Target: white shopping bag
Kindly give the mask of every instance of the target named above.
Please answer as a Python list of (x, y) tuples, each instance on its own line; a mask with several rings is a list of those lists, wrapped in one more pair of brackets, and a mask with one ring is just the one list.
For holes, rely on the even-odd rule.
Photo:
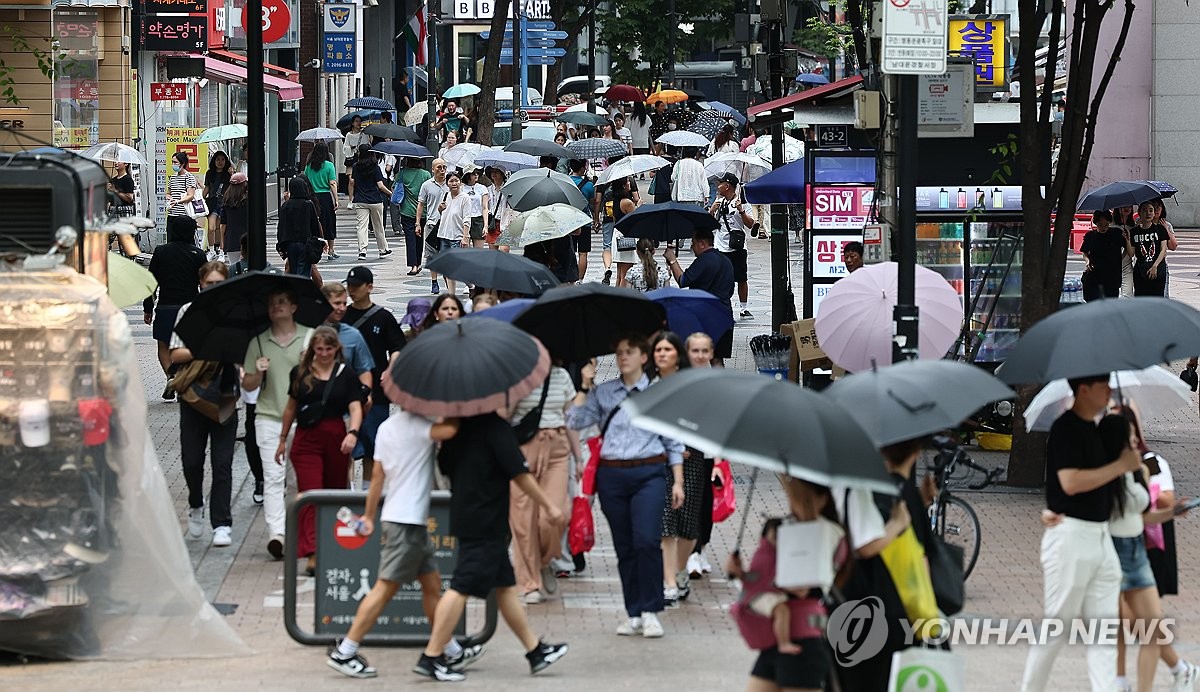
[(834, 577), (834, 554), (841, 537), (841, 529), (828, 520), (819, 519), (811, 522), (791, 522), (782, 524), (778, 530), (776, 544), (777, 559), (775, 584), (781, 589), (828, 588), (832, 585)]
[(364, 471), (362, 459), (355, 459), (351, 461), (350, 478), (350, 490), (358, 492), (363, 490)]
[(965, 681), (965, 660), (961, 655), (948, 651), (918, 647), (914, 647), (893, 653), (888, 692), (922, 692), (926, 690), (945, 690), (949, 692), (958, 692), (967, 689)]

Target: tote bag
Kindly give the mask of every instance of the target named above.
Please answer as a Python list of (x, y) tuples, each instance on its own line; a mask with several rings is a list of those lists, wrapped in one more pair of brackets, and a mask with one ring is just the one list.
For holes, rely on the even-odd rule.
[(908, 692), (912, 690), (968, 690), (965, 678), (965, 659), (960, 655), (948, 651), (918, 647), (913, 647), (893, 653), (888, 692)]
[(940, 617), (924, 549), (917, 538), (914, 529), (910, 526), (881, 552), (882, 559), (891, 577), (904, 608), (907, 619), (914, 625), (922, 621), (922, 627), (915, 632), (917, 638), (923, 640), (938, 634), (938, 626), (934, 621)]

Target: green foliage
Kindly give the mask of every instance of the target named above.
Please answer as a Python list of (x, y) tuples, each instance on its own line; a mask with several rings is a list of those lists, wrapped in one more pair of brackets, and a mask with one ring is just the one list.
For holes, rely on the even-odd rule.
[[(726, 38), (731, 30), (735, 5), (733, 0), (675, 0), (676, 18), (670, 17), (670, 0), (623, 0), (608, 12), (599, 12), (597, 16), (599, 43), (607, 48), (612, 59), (611, 75), (614, 81), (646, 87), (652, 86), (667, 73), (671, 60), (690, 54), (695, 47), (708, 45), (711, 40)], [(678, 25), (692, 23), (695, 29), (689, 34), (681, 31)], [(671, 33), (675, 34), (676, 56), (670, 55)], [(649, 69), (637, 70), (639, 60), (648, 63)]]
[(853, 43), (851, 28), (846, 24), (835, 24), (827, 23), (818, 17), (810, 17), (803, 28), (795, 30), (792, 41), (800, 48), (807, 51), (819, 54), (831, 59), (838, 57)]
[(989, 148), (990, 152), (998, 158), (998, 167), (993, 172), (988, 181), (989, 184), (1008, 184), (1013, 172), (1013, 167), (1017, 160), (1018, 150), (1018, 138), (1016, 134), (1010, 133), (1006, 140)]
[[(50, 44), (50, 39), (42, 37), (32, 38), (25, 35), (20, 28), (5, 24), (0, 30), (0, 35), (8, 38), (11, 42), (14, 53), (28, 53), (34, 56), (39, 70), (47, 79), (53, 79), (54, 73), (54, 62), (52, 52), (57, 46), (51, 43), (51, 51), (43, 50), (35, 46), (33, 42)], [(4, 61), (4, 56), (0, 53), (0, 98), (9, 105), (19, 106), (21, 102), (15, 91), (16, 84), (12, 68)], [(60, 59), (66, 55), (59, 55)]]

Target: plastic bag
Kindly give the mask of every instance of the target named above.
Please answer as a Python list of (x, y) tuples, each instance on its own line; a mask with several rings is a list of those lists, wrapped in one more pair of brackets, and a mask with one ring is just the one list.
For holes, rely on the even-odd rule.
[(592, 437), (587, 443), (589, 457), (584, 468), (581, 483), (581, 494), (588, 496), (595, 496), (595, 479), (603, 438), (599, 437)]
[(916, 631), (917, 638), (923, 640), (936, 636), (937, 632), (930, 631), (930, 627), (938, 628), (934, 621), (940, 617), (924, 550), (911, 526), (881, 551), (881, 556), (891, 577), (904, 608), (908, 620), (912, 623), (922, 622), (922, 627)]
[(889, 683), (887, 688), (888, 692), (902, 692), (913, 689), (959, 690), (967, 689), (965, 670), (965, 660), (961, 655), (948, 651), (917, 647), (912, 647), (893, 653)]
[(734, 514), (736, 510), (736, 500), (730, 466), (727, 460), (721, 459), (716, 461), (715, 468), (719, 473), (719, 480), (713, 480), (713, 499), (712, 518), (714, 523), (719, 523), (724, 521)]
[(572, 508), (568, 537), (570, 551), (573, 555), (577, 555), (588, 552), (593, 548), (595, 543), (594, 524), (590, 499), (581, 495), (574, 498)]

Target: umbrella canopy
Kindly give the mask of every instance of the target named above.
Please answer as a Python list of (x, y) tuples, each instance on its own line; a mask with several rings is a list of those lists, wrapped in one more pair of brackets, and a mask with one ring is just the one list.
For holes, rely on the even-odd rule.
[(479, 415), (510, 408), (537, 387), (541, 387), (550, 369), (550, 358), (545, 348), (527, 334), (499, 320), (460, 320), (436, 324), (409, 343), (382, 377), (384, 390), (392, 401), (411, 413), (433, 417), (458, 417)]
[(507, 233), (518, 239), (521, 247), (565, 236), (592, 223), (592, 217), (578, 208), (561, 203), (536, 208), (519, 214), (510, 223)]
[(373, 123), (362, 130), (368, 135), (374, 137), (393, 140), (406, 141), (419, 144), (422, 140), (413, 128), (398, 125), (393, 123)]
[(539, 168), (514, 173), (500, 190), (508, 196), (510, 208), (519, 211), (527, 211), (535, 208), (552, 204), (561, 203), (582, 209), (587, 203), (579, 189), (569, 176), (546, 169)]
[(801, 160), (786, 165), (765, 174), (743, 187), (747, 201), (753, 204), (806, 204), (805, 189), (805, 162)]
[(93, 145), (80, 153), (85, 157), (92, 160), (118, 162), (141, 165), (148, 165), (148, 161), (136, 148), (117, 142), (110, 142)]
[(726, 173), (732, 173), (737, 176), (742, 183), (748, 183), (758, 179), (770, 172), (771, 168), (770, 164), (756, 155), (741, 153), (723, 152), (705, 159), (704, 164), (705, 171), (709, 178), (718, 177)]
[(1081, 210), (1092, 210), (1113, 209), (1125, 206), (1136, 206), (1144, 202), (1160, 198), (1162, 195), (1157, 188), (1147, 182), (1135, 181), (1125, 181), (1112, 183), (1089, 191), (1080, 201), (1077, 208)]
[(529, 295), (539, 295), (548, 289), (559, 285), (558, 279), (543, 265), (518, 255), (486, 249), (464, 248), (454, 248), (439, 253), (427, 263), (429, 270), (456, 280), (491, 289)]
[(390, 111), (395, 110), (394, 105), (387, 100), (375, 97), (360, 97), (349, 100), (345, 103), (345, 107), (351, 109), (363, 109), (379, 111)]
[(625, 216), (616, 224), (616, 228), (626, 237), (639, 238), (646, 237), (661, 241), (691, 238), (697, 229), (717, 230), (719, 222), (702, 207), (692, 204), (673, 202), (666, 202), (657, 204), (645, 204)]
[[(1110, 373), (1110, 385), (1114, 391), (1114, 399), (1119, 391), (1120, 399), (1134, 401), (1139, 418), (1143, 424), (1148, 420), (1192, 405), (1190, 387), (1174, 373), (1158, 365), (1141, 370), (1129, 370)], [(1036, 395), (1024, 412), (1026, 431), (1048, 431), (1056, 419), (1074, 405), (1073, 394), (1066, 379), (1059, 379), (1050, 382)]]
[[(1182, 302), (1158, 297), (1140, 297), (1136, 300), (1099, 300), (1061, 310), (1035, 324), (1020, 339), (996, 374), (1008, 384), (1047, 382), (1054, 379), (1091, 376), (1122, 370), (1138, 370), (1157, 364), (1189, 357), (1200, 353), (1200, 312)], [(1079, 349), (1081, 335), (1104, 335), (1089, 341), (1088, 348)]]
[(824, 85), (830, 83), (828, 78), (821, 74), (811, 73), (801, 73), (794, 79), (798, 83), (816, 86)]
[(270, 294), (281, 289), (290, 290), (297, 298), (297, 309), (293, 317), (297, 323), (308, 326), (319, 326), (333, 309), (308, 277), (260, 271), (250, 271), (221, 282), (201, 291), (174, 329), (196, 359), (241, 363), (250, 342), (270, 326), (267, 299)]
[[(804, 155), (804, 144), (801, 140), (784, 134), (784, 163), (790, 163), (801, 159)], [(746, 152), (760, 157), (768, 161), (772, 160), (772, 135), (765, 135), (757, 138), (754, 143), (747, 147)]]
[(638, 102), (645, 99), (645, 94), (639, 88), (626, 84), (611, 85), (605, 92), (605, 97), (610, 101), (633, 102)]
[(618, 179), (635, 175), (645, 172), (658, 170), (666, 166), (670, 163), (667, 159), (659, 156), (644, 154), (638, 154), (620, 159), (607, 167), (600, 175), (598, 179), (598, 184), (606, 184)]
[(453, 85), (443, 93), (443, 98), (449, 99), (454, 98), (461, 98), (481, 93), (481, 88), (473, 84), (465, 83)]
[(337, 121), (336, 126), (338, 129), (343, 130), (350, 128), (353, 118), (357, 116), (365, 123), (370, 122), (377, 122), (381, 120), (381, 110), (361, 109), (363, 110), (354, 111), (343, 116)]
[(840, 379), (822, 393), (837, 402), (861, 424), (877, 448), (955, 427), (976, 411), (989, 403), (1014, 396), (1014, 392), (993, 376), (982, 369), (969, 364), (945, 360), (918, 360), (865, 370)]
[(660, 101), (668, 105), (684, 102), (688, 100), (688, 94), (679, 90), (669, 89), (653, 93), (645, 98), (645, 102), (652, 105)]
[(469, 163), (474, 163), (476, 157), (486, 150), (483, 145), (476, 143), (461, 143), (449, 148), (442, 157), (445, 162), (453, 167), (463, 168)]
[(403, 121), (406, 126), (411, 126), (420, 123), (429, 112), (429, 106), (428, 101), (421, 101), (416, 103), (404, 113)]
[(1163, 198), (1168, 198), (1172, 197), (1178, 192), (1178, 188), (1169, 182), (1156, 180), (1139, 180), (1131, 182), (1148, 184), (1156, 189)]
[(117, 253), (108, 252), (108, 295), (115, 305), (122, 308), (141, 302), (153, 293), (158, 284), (154, 276), (145, 268), (133, 261)]
[(487, 150), (477, 155), (474, 160), (475, 165), (482, 167), (495, 167), (510, 173), (517, 171), (536, 168), (539, 162), (537, 158), (528, 154), (499, 150)]
[(296, 141), (324, 141), (342, 139), (344, 138), (341, 132), (336, 129), (321, 127), (306, 129), (297, 135)]
[(420, 158), (431, 158), (433, 155), (425, 146), (408, 141), (389, 141), (385, 142), (381, 142), (372, 146), (371, 151), (403, 157)]
[(546, 291), (537, 301), (514, 320), (514, 324), (538, 338), (555, 357), (570, 361), (584, 361), (594, 356), (612, 353), (617, 339), (628, 333), (652, 334), (662, 328), (665, 317), (664, 309), (641, 292), (626, 288), (618, 288), (596, 283), (560, 286)]
[(510, 323), (536, 301), (531, 298), (517, 298), (505, 301), (497, 305), (482, 310), (477, 309), (465, 316), (468, 318), (485, 317)]
[(619, 140), (597, 137), (593, 137), (569, 142), (566, 148), (572, 152), (572, 158), (581, 159), (603, 159), (630, 154), (627, 145)]
[(747, 118), (731, 106), (719, 101), (707, 101), (707, 108), (725, 117), (734, 119), (740, 125), (744, 126), (747, 122)]
[(714, 139), (719, 132), (725, 127), (730, 124), (728, 118), (710, 110), (701, 112), (696, 121), (687, 127), (687, 131), (702, 135), (710, 140)]
[[(864, 267), (835, 283), (819, 305), (815, 326), (821, 348), (833, 362), (850, 372), (865, 371), (875, 366), (891, 363), (894, 326), (894, 309), (897, 303), (897, 263), (887, 262)], [(941, 359), (960, 333), (963, 318), (963, 305), (959, 296), (942, 275), (921, 266), (916, 266), (916, 304), (920, 306), (918, 345), (920, 359)]]
[(647, 297), (663, 306), (666, 312), (667, 325), (670, 330), (684, 337), (697, 332), (706, 333), (715, 343), (734, 326), (734, 320), (728, 303), (705, 291), (697, 289), (684, 289), (673, 287), (663, 287), (646, 293)]
[(551, 141), (532, 138), (512, 142), (504, 147), (504, 151), (523, 153), (538, 157), (545, 156), (567, 159), (573, 158), (574, 154), (568, 149)]
[(600, 127), (608, 122), (608, 118), (604, 115), (597, 113), (592, 113), (585, 110), (563, 112), (557, 119), (562, 122), (588, 126)]
[(710, 142), (709, 138), (702, 135), (684, 130), (674, 130), (666, 133), (658, 137), (655, 141), (659, 143), (671, 146), (684, 147), (707, 147)]
[(813, 391), (757, 374), (723, 369), (689, 369), (678, 373), (627, 399), (624, 404), (635, 426), (682, 441), (704, 453), (799, 478), (819, 485), (856, 487), (896, 495), (896, 484), (886, 473), (882, 457), (871, 442), (868, 434), (842, 406)]
[(239, 138), (243, 138), (248, 136), (248, 127), (244, 124), (228, 124), (209, 128), (203, 131), (199, 137), (194, 140), (195, 143), (202, 143), (215, 142)]

